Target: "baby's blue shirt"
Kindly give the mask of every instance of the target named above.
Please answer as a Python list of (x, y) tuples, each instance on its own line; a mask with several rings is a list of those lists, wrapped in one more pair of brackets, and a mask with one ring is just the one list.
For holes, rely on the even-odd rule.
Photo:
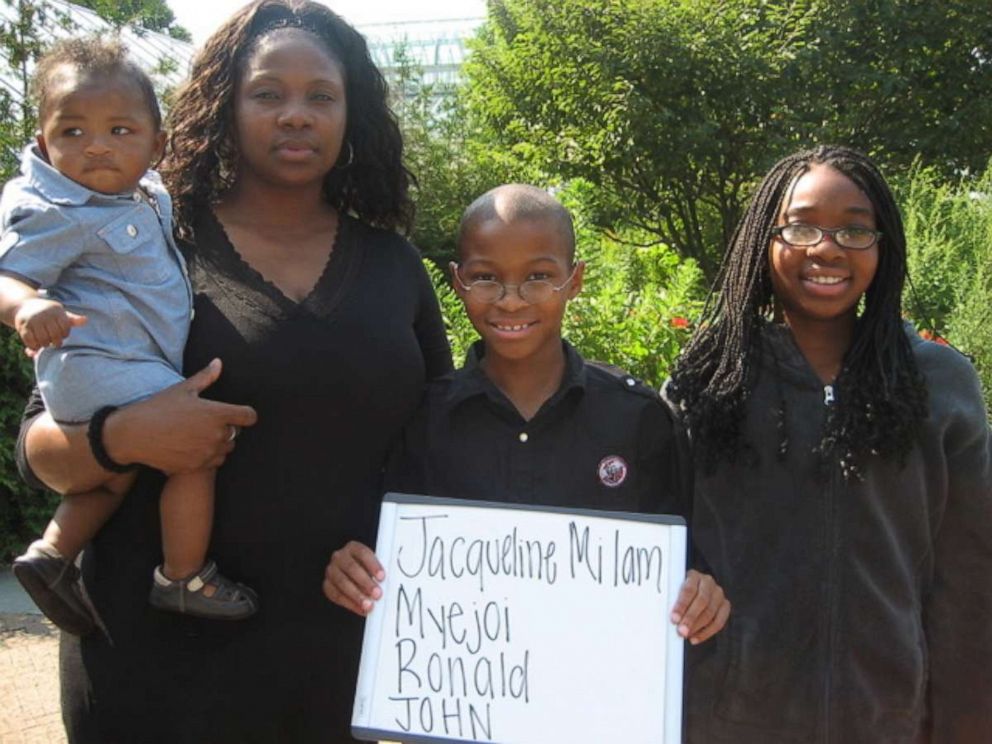
[(139, 183), (142, 194), (108, 195), (97, 193), (62, 175), (43, 158), (35, 144), (25, 148), (21, 163), (22, 175), (8, 182), (0, 199), (0, 271), (42, 289), (73, 312), (88, 316), (88, 324), (73, 328), (61, 350), (43, 349), (42, 355), (77, 351), (130, 361), (165, 360), (179, 372), (192, 313), (192, 294), (184, 261), (172, 237), (172, 202), (157, 173), (149, 170)]

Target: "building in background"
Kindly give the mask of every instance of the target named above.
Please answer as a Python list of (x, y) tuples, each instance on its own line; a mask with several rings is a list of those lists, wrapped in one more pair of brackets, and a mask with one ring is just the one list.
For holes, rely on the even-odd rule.
[(390, 82), (394, 80), (401, 64), (410, 64), (418, 69), (423, 83), (444, 88), (459, 83), (461, 66), (468, 53), (467, 42), (483, 22), (483, 17), (468, 18), (408, 21), (399, 23), (382, 23), (359, 25), (359, 30), (366, 36), (373, 59)]
[[(78, 35), (116, 33), (114, 26), (91, 10), (58, 0), (36, 0), (29, 2), (18, 0), (1, 0), (0, 5), (0, 96), (5, 95), (19, 107), (27, 95), (32, 62), (30, 57), (23, 54), (24, 49), (39, 49), (58, 39)], [(125, 26), (120, 31), (120, 36), (137, 62), (150, 73), (161, 91), (173, 87), (184, 79), (195, 48), (192, 45), (162, 33)]]
[[(119, 33), (135, 60), (149, 72), (162, 95), (185, 80), (195, 49), (193, 45), (163, 33), (126, 26), (119, 30), (92, 10), (59, 0), (0, 0), (0, 161), (0, 180), (11, 175), (19, 149), (34, 133), (34, 110), (28, 94), (34, 58), (53, 41), (75, 35)], [(430, 86), (431, 97), (438, 101), (459, 82), (461, 66), (468, 53), (467, 42), (485, 19), (467, 18), (365, 24), (358, 27), (368, 40), (371, 55), (393, 87), (394, 94), (402, 97), (414, 95), (418, 86)], [(411, 90), (406, 87), (412, 79), (416, 84)]]
[[(466, 43), (483, 21), (482, 17), (367, 24), (357, 27), (367, 38), (373, 59), (390, 80), (400, 64), (410, 64), (418, 69), (425, 84), (451, 85), (458, 82), (462, 63), (468, 52)], [(5, 34), (29, 36), (43, 45), (57, 39), (78, 34), (113, 33), (114, 27), (91, 10), (60, 0), (36, 0), (32, 2), (0, 0), (0, 23)], [(173, 87), (184, 79), (195, 50), (193, 45), (158, 32), (134, 29), (126, 25), (119, 33), (137, 61), (153, 76), (162, 89)], [(26, 81), (30, 74), (31, 61), (20, 59), (7, 43), (0, 46), (0, 90), (19, 103), (27, 95)], [(26, 7), (30, 8), (29, 28), (19, 30), (19, 23)], [(402, 48), (406, 58), (398, 58), (397, 51)]]

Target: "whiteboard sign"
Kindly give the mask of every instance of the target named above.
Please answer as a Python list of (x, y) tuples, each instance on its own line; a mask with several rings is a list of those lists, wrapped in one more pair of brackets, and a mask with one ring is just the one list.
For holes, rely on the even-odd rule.
[(388, 494), (382, 507), (376, 552), (385, 569), (384, 594), (367, 618), (352, 724), (354, 737), (409, 742), (449, 741), (589, 744), (613, 741), (676, 744), (681, 741), (683, 643), (669, 617), (685, 574), (686, 528), (680, 517), (536, 507)]

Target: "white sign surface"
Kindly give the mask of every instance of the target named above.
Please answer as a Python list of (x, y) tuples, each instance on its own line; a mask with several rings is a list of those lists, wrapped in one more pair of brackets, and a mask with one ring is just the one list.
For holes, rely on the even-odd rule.
[(682, 518), (585, 510), (568, 510), (391, 494), (383, 502), (376, 552), (387, 573), (382, 596), (367, 620), (353, 718), (353, 734), (359, 738), (414, 742), (442, 740), (489, 742), (596, 744), (612, 741), (678, 744), (681, 740), (683, 642), (668, 617), (685, 574), (686, 529)]

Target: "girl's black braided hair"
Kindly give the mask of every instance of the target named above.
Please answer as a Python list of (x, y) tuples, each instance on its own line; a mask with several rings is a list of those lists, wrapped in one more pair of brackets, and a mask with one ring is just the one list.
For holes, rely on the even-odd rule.
[[(901, 319), (901, 295), (906, 276), (906, 241), (900, 213), (885, 180), (869, 158), (856, 150), (840, 146), (822, 146), (790, 155), (776, 163), (762, 181), (731, 239), (696, 331), (675, 364), (668, 394), (680, 407), (705, 471), (711, 472), (718, 463), (736, 460), (750, 446), (743, 439), (743, 421), (761, 342), (760, 326), (767, 323), (773, 306), (768, 254), (774, 226), (791, 185), (813, 165), (827, 164), (850, 178), (871, 200), (881, 238), (877, 271), (864, 297), (863, 311), (857, 319), (851, 344), (834, 385), (837, 401), (827, 418), (819, 449), (826, 462), (838, 462), (845, 479), (860, 479), (865, 460), (872, 455), (903, 462), (928, 411), (925, 382), (917, 366)], [(780, 457), (787, 449), (787, 431), (780, 425)], [(784, 410), (778, 413), (784, 423)]]

